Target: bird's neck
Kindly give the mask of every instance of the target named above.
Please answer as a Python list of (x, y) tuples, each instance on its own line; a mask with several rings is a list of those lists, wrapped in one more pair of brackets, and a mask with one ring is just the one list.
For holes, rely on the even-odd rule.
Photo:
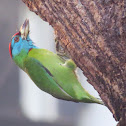
[(33, 42), (29, 39), (28, 45), (27, 46), (25, 42), (25, 44), (21, 50), (20, 53), (16, 54), (18, 55), (12, 56), (14, 61), (20, 68), (24, 70), (24, 62), (25, 58), (27, 58), (29, 51), (30, 51), (34, 48), (39, 48), (32, 44)]
[(16, 64), (17, 65), (22, 69), (24, 70), (24, 63), (25, 57), (26, 59), (28, 55), (26, 51), (25, 50), (21, 50), (21, 52), (13, 58), (13, 59)]

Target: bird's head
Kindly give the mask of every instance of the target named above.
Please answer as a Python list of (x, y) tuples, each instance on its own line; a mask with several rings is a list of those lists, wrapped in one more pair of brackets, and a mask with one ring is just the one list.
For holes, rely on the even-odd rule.
[(23, 51), (27, 53), (30, 51), (28, 50), (31, 50), (34, 46), (32, 41), (29, 37), (29, 21), (30, 20), (26, 19), (22, 26), (20, 28), (19, 32), (13, 35), (12, 38), (11, 42), (9, 44), (9, 52), (11, 57), (13, 58), (18, 55), (19, 55), (21, 51)]

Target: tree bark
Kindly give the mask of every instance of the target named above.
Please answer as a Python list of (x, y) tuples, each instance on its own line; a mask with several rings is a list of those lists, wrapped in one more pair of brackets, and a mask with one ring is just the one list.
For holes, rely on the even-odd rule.
[(113, 114), (114, 118), (119, 121), (118, 126), (126, 126), (126, 1), (124, 0), (22, 0), (29, 8), (30, 10), (34, 12), (38, 15), (45, 21), (49, 22), (50, 25), (54, 28), (57, 39), (61, 42), (62, 46), (67, 50), (79, 68), (83, 70), (84, 75), (88, 78), (88, 82), (94, 86), (94, 87), (99, 93), (106, 106), (108, 107)]

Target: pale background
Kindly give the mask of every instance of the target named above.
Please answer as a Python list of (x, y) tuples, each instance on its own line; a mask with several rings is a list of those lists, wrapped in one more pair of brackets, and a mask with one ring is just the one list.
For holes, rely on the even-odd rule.
[[(30, 12), (23, 2), (20, 0), (0, 0), (0, 126), (115, 126), (116, 124), (115, 120), (113, 119), (112, 115), (109, 110), (105, 107), (100, 105), (92, 104), (76, 103), (58, 100), (47, 94), (39, 90), (34, 84), (27, 76), (25, 73), (18, 69), (18, 68), (13, 62), (9, 55), (8, 46), (9, 42), (11, 41), (11, 37), (14, 33), (18, 32), (20, 26), (26, 18), (30, 19), (30, 30), (31, 28), (30, 36), (37, 46), (39, 47), (48, 49), (55, 52), (54, 36), (52, 27), (47, 23), (43, 21), (37, 16), (34, 13)], [(86, 79), (79, 70), (79, 77), (83, 86), (92, 94), (98, 97), (97, 93), (86, 81)]]

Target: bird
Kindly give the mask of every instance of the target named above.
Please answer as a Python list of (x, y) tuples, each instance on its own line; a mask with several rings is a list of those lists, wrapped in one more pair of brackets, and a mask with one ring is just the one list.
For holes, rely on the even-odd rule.
[(30, 37), (29, 34), (30, 29), (29, 25), (29, 21), (30, 20), (26, 19), (20, 28), (19, 32), (18, 32), (12, 36), (11, 42), (9, 44), (9, 52), (12, 59), (18, 67), (19, 66), (25, 73), (29, 74), (28, 75), (38, 88), (47, 93), (48, 93), (54, 97), (63, 100), (75, 102), (90, 103), (95, 103), (99, 104), (104, 105), (103, 101), (93, 96), (86, 91), (82, 86), (78, 79), (77, 75), (75, 71), (77, 67), (73, 60), (71, 59), (64, 60), (59, 56), (57, 54), (50, 51), (46, 49), (42, 49), (34, 45), (34, 43)]

